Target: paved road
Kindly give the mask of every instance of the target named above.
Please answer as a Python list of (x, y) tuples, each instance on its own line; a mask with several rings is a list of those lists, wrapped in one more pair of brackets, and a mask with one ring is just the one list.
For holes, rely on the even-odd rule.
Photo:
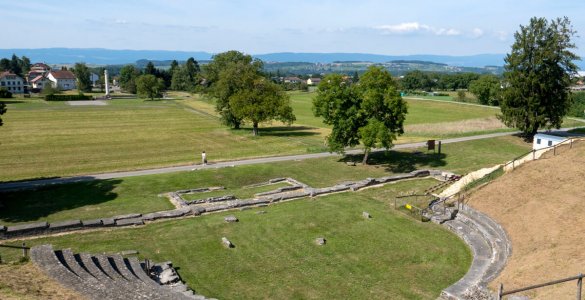
[[(183, 171), (189, 171), (230, 167), (245, 165), (266, 163), (317, 158), (336, 156), (340, 155), (335, 153), (324, 152), (319, 153), (270, 157), (211, 163), (207, 165), (190, 165), (152, 169), (133, 171), (106, 173), (69, 177), (62, 177), (46, 179), (4, 183), (0, 183), (0, 191), (18, 190), (34, 188), (42, 186), (102, 179), (108, 179), (137, 176), (159, 174), (169, 173)], [(457, 138), (441, 140), (442, 144), (454, 143), (473, 140), (491, 138), (510, 135), (517, 132), (500, 133), (488, 134)], [(426, 142), (420, 142), (419, 143), (397, 144), (392, 149), (404, 149), (426, 147)], [(345, 153), (354, 154), (362, 153), (362, 150), (350, 150)], [(382, 151), (385, 149), (376, 149), (373, 151)]]

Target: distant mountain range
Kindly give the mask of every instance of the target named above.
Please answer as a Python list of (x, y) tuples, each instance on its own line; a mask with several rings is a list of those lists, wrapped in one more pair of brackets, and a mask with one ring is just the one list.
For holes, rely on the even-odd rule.
[[(163, 61), (176, 59), (182, 61), (192, 57), (198, 60), (210, 60), (214, 53), (202, 52), (171, 51), (159, 50), (118, 50), (95, 48), (82, 49), (78, 48), (40, 48), (38, 49), (0, 49), (0, 57), (10, 58), (13, 53), (20, 57), (24, 55), (30, 58), (32, 62), (44, 62), (50, 64), (69, 64), (80, 62), (96, 65), (111, 65), (133, 63), (142, 59)], [(479, 68), (487, 66), (502, 66), (505, 54), (484, 54), (465, 56), (428, 55), (406, 55), (398, 56), (358, 53), (302, 53), (283, 52), (279, 53), (258, 54), (253, 56), (267, 62), (275, 62), (280, 63), (289, 62), (323, 63), (346, 62), (365, 62), (382, 63), (394, 61), (424, 61), (461, 67), (472, 67)]]

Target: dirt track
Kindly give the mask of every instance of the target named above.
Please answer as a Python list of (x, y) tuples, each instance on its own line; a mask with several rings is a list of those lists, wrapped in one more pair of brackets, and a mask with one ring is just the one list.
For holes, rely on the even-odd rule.
[[(470, 198), (470, 204), (479, 210), (486, 213), (504, 226), (511, 238), (513, 251), (511, 258), (501, 275), (492, 282), (491, 288), (495, 289), (503, 282), (505, 289), (512, 289), (585, 273), (585, 142), (580, 142), (573, 145), (573, 150), (566, 147), (560, 149), (560, 155), (554, 156), (548, 154), (538, 161), (530, 162), (505, 175), (474, 193)], [(574, 299), (576, 294), (576, 281), (551, 287), (538, 289), (533, 292), (527, 292), (526, 295), (538, 299)]]

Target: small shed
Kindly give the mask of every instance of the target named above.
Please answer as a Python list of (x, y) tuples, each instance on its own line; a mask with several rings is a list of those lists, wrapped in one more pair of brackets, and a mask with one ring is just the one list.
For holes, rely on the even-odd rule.
[(567, 138), (558, 136), (538, 133), (534, 136), (533, 145), (533, 150), (537, 150), (553, 146), (562, 142), (566, 140), (566, 139)]

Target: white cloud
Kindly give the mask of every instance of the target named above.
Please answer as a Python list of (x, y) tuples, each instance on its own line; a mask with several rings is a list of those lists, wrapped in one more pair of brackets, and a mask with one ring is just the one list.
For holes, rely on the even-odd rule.
[(406, 22), (402, 23), (393, 25), (385, 25), (375, 26), (374, 29), (379, 30), (383, 34), (399, 34), (422, 33), (428, 33), (436, 35), (440, 35), (453, 36), (461, 35), (461, 31), (453, 28), (439, 28), (431, 26), (417, 22)]
[(501, 41), (506, 41), (508, 38), (508, 33), (504, 31), (494, 31), (493, 34), (495, 37)]
[(482, 29), (478, 28), (473, 28), (471, 32), (471, 36), (475, 38), (478, 38), (483, 36), (484, 35), (484, 31)]

